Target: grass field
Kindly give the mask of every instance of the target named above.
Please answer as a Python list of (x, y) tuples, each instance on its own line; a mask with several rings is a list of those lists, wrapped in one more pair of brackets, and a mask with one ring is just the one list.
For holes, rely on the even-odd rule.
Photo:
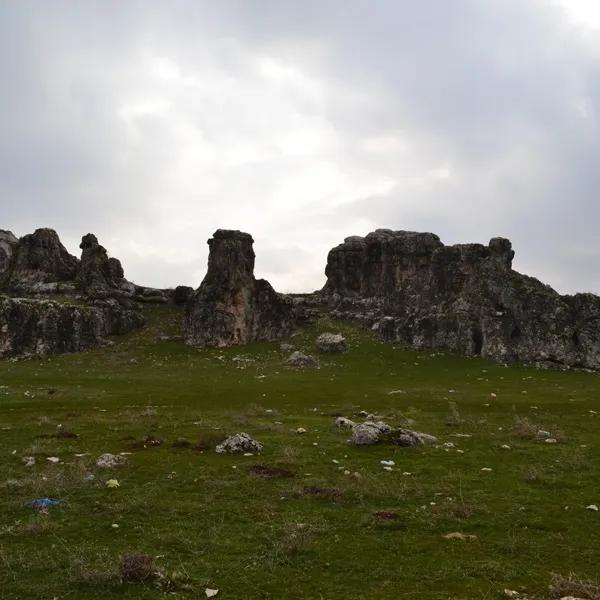
[[(311, 351), (319, 330), (343, 331), (352, 347), (347, 354), (322, 357), (320, 371), (292, 371), (281, 365), (287, 354), (276, 343), (226, 349), (193, 349), (176, 342), (157, 342), (159, 335), (177, 333), (181, 314), (171, 307), (147, 307), (149, 326), (103, 349), (40, 361), (0, 362), (0, 599), (205, 598), (205, 588), (218, 589), (220, 599), (289, 598), (414, 598), (433, 599), (502, 598), (506, 587), (539, 599), (571, 595), (600, 599), (600, 513), (585, 507), (600, 503), (600, 375), (541, 371), (471, 359), (402, 350), (375, 340), (367, 332), (325, 323), (306, 329), (290, 340), (297, 348)], [(357, 449), (346, 444), (349, 433), (333, 426), (337, 414), (357, 419), (359, 410), (378, 413), (391, 425), (403, 425), (438, 436), (440, 443), (436, 448), (407, 449), (384, 445)], [(120, 557), (132, 553), (152, 555), (163, 576), (147, 583), (121, 582)], [(212, 448), (219, 440), (243, 430), (265, 444), (262, 456), (217, 455)], [(95, 467), (96, 457), (105, 452), (130, 452), (127, 465), (106, 471)], [(30, 507), (31, 501), (42, 496), (63, 501), (44, 515)], [(283, 468), (293, 476), (264, 478), (252, 472), (253, 465)], [(477, 537), (470, 541), (443, 538), (454, 531)], [(537, 430), (548, 431), (555, 444), (536, 439)], [(148, 435), (164, 441), (159, 447), (141, 443)], [(47, 437), (63, 431), (74, 432), (78, 438)], [(35, 456), (35, 466), (24, 466), (22, 456)], [(384, 470), (380, 460), (396, 461), (392, 471)], [(107, 488), (108, 479), (118, 479), (120, 488)]]

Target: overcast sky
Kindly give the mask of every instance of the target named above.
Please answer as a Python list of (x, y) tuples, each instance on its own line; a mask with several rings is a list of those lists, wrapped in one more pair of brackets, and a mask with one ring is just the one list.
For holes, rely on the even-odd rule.
[(69, 250), (77, 255), (80, 236), (93, 231), (112, 254), (122, 260), (128, 279), (153, 286), (198, 285), (206, 271), (207, 241), (216, 228), (239, 228), (254, 235), (258, 276), (267, 278), (280, 291), (309, 291), (323, 286), (327, 251), (349, 235), (363, 235), (378, 227), (436, 232), (445, 243), (484, 242), (497, 235), (511, 238), (516, 251), (515, 268), (544, 280), (561, 292), (600, 291), (600, 2), (596, 0), (389, 0), (49, 1), (5, 0), (0, 6), (0, 226), (20, 236), (42, 226), (55, 227)]

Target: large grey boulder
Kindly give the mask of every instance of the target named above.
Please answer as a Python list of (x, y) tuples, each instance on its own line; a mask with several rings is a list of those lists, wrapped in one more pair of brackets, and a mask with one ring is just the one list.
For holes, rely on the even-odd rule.
[(274, 340), (290, 335), (294, 322), (294, 312), (291, 300), (275, 292), (267, 281), (254, 279), (255, 254), (252, 247), (253, 239), (249, 234), (230, 230), (217, 230), (208, 243), (210, 248), (207, 273), (200, 287), (187, 301), (184, 323), (184, 336), (187, 344), (199, 346), (228, 346), (262, 340)]
[(481, 356), (503, 361), (518, 361), (549, 364), (561, 367), (600, 369), (600, 297), (590, 294), (562, 296), (536, 279), (520, 274), (512, 269), (513, 251), (509, 239), (492, 238), (487, 246), (480, 244), (462, 244), (446, 247), (435, 234), (380, 229), (363, 237), (351, 237), (329, 252), (326, 269), (327, 281), (319, 296), (328, 302), (331, 316), (376, 330), (385, 340), (425, 350), (440, 349), (470, 356)]
[(220, 444), (216, 446), (215, 451), (218, 453), (247, 453), (258, 454), (263, 450), (263, 445), (244, 432), (239, 433), (227, 438)]
[(371, 421), (364, 421), (366, 422), (353, 425), (351, 430), (352, 432), (350, 443), (356, 446), (373, 445), (379, 442), (382, 436), (388, 434), (392, 431), (391, 427), (382, 421), (375, 422)]

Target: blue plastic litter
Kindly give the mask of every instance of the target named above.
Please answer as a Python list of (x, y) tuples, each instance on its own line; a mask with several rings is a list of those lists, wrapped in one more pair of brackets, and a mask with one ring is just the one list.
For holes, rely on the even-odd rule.
[(31, 506), (34, 508), (48, 508), (61, 505), (61, 500), (55, 500), (48, 498), (40, 498), (31, 502)]

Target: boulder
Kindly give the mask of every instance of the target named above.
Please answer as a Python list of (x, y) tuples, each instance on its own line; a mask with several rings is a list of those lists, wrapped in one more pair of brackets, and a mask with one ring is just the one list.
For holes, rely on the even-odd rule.
[(263, 445), (254, 439), (246, 433), (242, 432), (232, 436), (228, 437), (220, 444), (216, 446), (215, 451), (218, 453), (249, 453), (258, 454), (263, 450)]
[(339, 428), (343, 428), (350, 429), (355, 426), (355, 422), (347, 418), (343, 417), (337, 417), (335, 421), (335, 425)]
[(331, 316), (375, 330), (384, 340), (422, 350), (439, 349), (469, 356), (482, 356), (505, 362), (516, 361), (570, 368), (600, 369), (600, 297), (590, 294), (562, 296), (536, 279), (521, 274), (511, 269), (514, 254), (510, 240), (493, 237), (488, 244), (460, 244), (446, 247), (435, 234), (380, 229), (363, 237), (351, 237), (329, 252), (326, 269), (327, 281), (319, 296), (327, 301)]
[(294, 351), (288, 358), (285, 362), (286, 366), (299, 369), (314, 368), (318, 369), (320, 366), (319, 360), (314, 357), (303, 353), (299, 351)]
[(394, 431), (391, 438), (393, 443), (400, 446), (405, 447), (430, 446), (436, 445), (438, 443), (438, 439), (434, 436), (423, 433), (400, 428)]
[(338, 353), (345, 352), (347, 349), (346, 339), (340, 334), (328, 333), (323, 333), (316, 338), (316, 346), (319, 351), (325, 353)]
[(352, 428), (352, 437), (350, 441), (351, 444), (356, 446), (373, 445), (379, 442), (382, 436), (388, 434), (392, 431), (390, 426), (385, 423), (380, 421), (378, 422), (367, 421), (360, 424), (355, 424)]
[(269, 341), (288, 336), (294, 324), (293, 304), (291, 300), (275, 292), (267, 281), (255, 279), (253, 272), (255, 259), (252, 237), (247, 233), (229, 230), (217, 230), (212, 238), (208, 241), (209, 249), (208, 271), (199, 289), (188, 299), (184, 321), (184, 336), (187, 344), (198, 346), (227, 346), (255, 341)]

